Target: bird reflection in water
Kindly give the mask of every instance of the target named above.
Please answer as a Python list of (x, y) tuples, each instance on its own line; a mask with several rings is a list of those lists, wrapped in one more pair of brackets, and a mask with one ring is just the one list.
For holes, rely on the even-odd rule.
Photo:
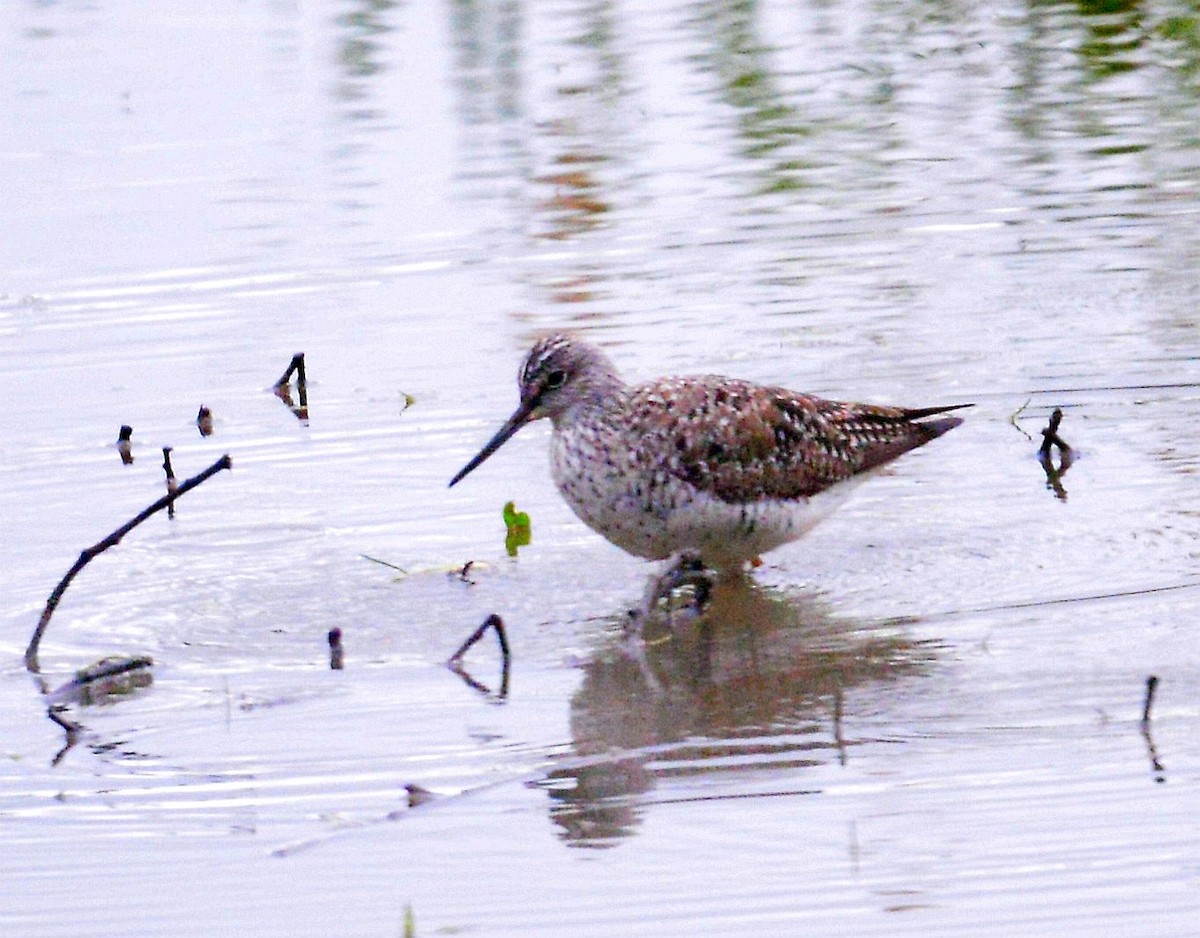
[(638, 651), (616, 641), (585, 665), (584, 682), (570, 705), (573, 752), (537, 783), (549, 791), (552, 817), (565, 841), (576, 846), (607, 847), (634, 833), (644, 813), (654, 803), (765, 796), (758, 785), (751, 791), (647, 798), (661, 780), (726, 772), (776, 774), (785, 781), (775, 795), (805, 793), (802, 770), (842, 758), (859, 741), (843, 738), (841, 721), (869, 702), (873, 708), (891, 685), (923, 674), (935, 660), (937, 643), (908, 639), (894, 629), (871, 628), (833, 616), (817, 597), (780, 594), (744, 578), (717, 583), (704, 615), (685, 623), (646, 623)]

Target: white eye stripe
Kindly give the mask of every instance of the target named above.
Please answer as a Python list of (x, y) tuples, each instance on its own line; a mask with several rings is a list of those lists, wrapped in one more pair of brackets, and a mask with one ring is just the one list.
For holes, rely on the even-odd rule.
[(534, 346), (528, 355), (521, 369), (519, 380), (521, 384), (526, 385), (532, 382), (537, 375), (549, 369), (552, 361), (570, 349), (572, 344), (570, 337), (563, 335), (554, 335), (544, 339)]

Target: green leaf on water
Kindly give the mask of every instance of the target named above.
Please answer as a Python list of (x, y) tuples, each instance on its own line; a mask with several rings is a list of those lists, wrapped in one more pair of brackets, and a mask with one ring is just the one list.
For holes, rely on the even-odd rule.
[(531, 541), (531, 523), (528, 513), (516, 511), (515, 502), (509, 501), (503, 506), (503, 517), (506, 528), (505, 548), (510, 557), (516, 557), (520, 547), (527, 546)]

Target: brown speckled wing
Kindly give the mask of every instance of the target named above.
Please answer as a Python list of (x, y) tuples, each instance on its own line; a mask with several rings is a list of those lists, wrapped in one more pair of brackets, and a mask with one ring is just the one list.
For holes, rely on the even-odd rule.
[(779, 388), (764, 387), (732, 379), (706, 376), (658, 380), (632, 390), (629, 413), (639, 442), (637, 458), (667, 469), (670, 473), (724, 501), (736, 503), (766, 499), (792, 499), (811, 496), (840, 481), (883, 464), (961, 424), (959, 417), (921, 423), (916, 420), (953, 408), (906, 409), (829, 401)]

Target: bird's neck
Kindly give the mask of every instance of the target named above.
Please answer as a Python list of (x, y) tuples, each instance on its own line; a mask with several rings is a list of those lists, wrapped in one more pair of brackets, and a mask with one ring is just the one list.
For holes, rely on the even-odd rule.
[(630, 390), (617, 374), (610, 372), (598, 372), (579, 379), (577, 395), (570, 405), (560, 413), (551, 416), (551, 421), (556, 430), (563, 429), (574, 424), (606, 422), (626, 406)]

